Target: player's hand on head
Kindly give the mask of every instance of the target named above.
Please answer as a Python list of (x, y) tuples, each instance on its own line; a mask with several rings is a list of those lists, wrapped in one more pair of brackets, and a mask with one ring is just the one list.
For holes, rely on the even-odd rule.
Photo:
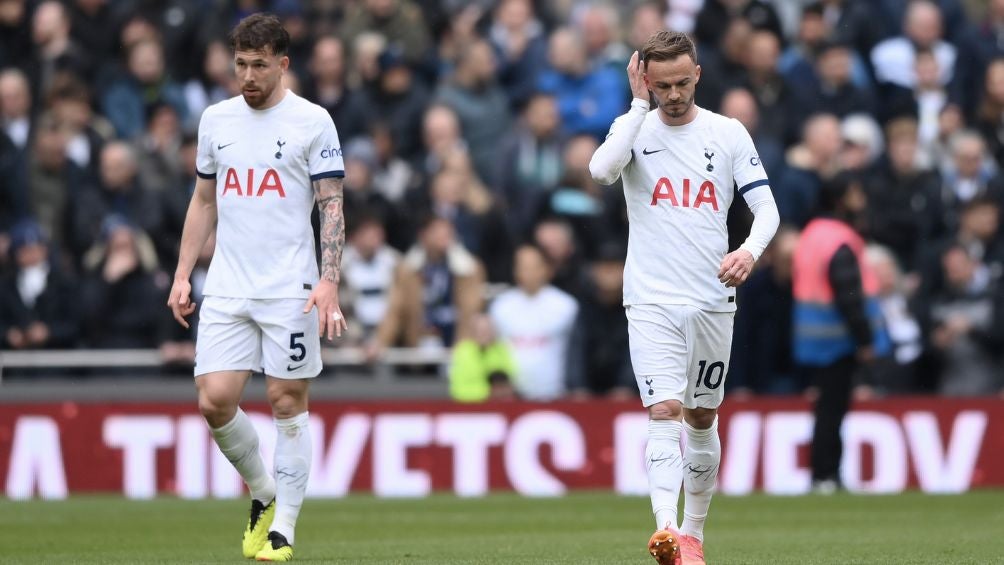
[(752, 255), (749, 251), (740, 248), (728, 254), (723, 258), (718, 275), (719, 280), (727, 287), (737, 287), (746, 281), (752, 271), (754, 265), (754, 261)]
[(185, 318), (195, 312), (196, 304), (190, 300), (191, 286), (187, 279), (175, 279), (170, 292), (167, 305), (171, 310), (176, 321), (186, 329), (191, 327)]
[(650, 96), (648, 88), (645, 83), (643, 70), (639, 52), (635, 51), (632, 55), (627, 67), (627, 71), (629, 82), (633, 97), (638, 99), (649, 100)]
[(312, 308), (316, 306), (318, 310), (319, 332), (322, 338), (326, 336), (328, 340), (332, 340), (336, 337), (341, 337), (343, 331), (347, 331), (348, 327), (338, 302), (338, 288), (336, 284), (327, 280), (320, 280), (310, 295), (304, 308), (304, 313), (310, 312)]

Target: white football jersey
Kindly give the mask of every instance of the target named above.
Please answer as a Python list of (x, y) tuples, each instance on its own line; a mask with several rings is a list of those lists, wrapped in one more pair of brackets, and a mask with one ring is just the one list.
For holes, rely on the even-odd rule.
[[(735, 310), (735, 289), (726, 287), (717, 277), (721, 261), (728, 251), (727, 218), (729, 208), (736, 196), (758, 188), (769, 190), (768, 181), (750, 136), (742, 123), (699, 107), (697, 117), (687, 125), (668, 126), (662, 122), (656, 109), (647, 114), (632, 147), (631, 158), (621, 173), (629, 218), (629, 243), (624, 278), (624, 304), (686, 304), (710, 311), (728, 312)], [(611, 129), (619, 127), (616, 120)]]
[(215, 252), (207, 276), (204, 294), (210, 296), (263, 299), (288, 298), (306, 298), (319, 278), (314, 238), (310, 218), (314, 203), (312, 182), (324, 178), (345, 176), (342, 153), (335, 127), (329, 114), (322, 108), (288, 91), (278, 104), (265, 110), (254, 110), (239, 96), (211, 105), (202, 115), (198, 133), (197, 172), (201, 178), (215, 179), (218, 216)]

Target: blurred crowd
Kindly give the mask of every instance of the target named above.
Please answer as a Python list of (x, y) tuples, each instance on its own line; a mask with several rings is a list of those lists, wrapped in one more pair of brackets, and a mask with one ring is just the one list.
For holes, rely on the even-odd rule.
[[(165, 304), (195, 173), (196, 130), (204, 108), (238, 93), (226, 34), (241, 17), (261, 10), (278, 14), (292, 37), (286, 87), (329, 110), (343, 145), (347, 230), (341, 298), (352, 332), (341, 344), (362, 347), (375, 361), (388, 346), (452, 346), (451, 391), (460, 400), (636, 394), (620, 297), (628, 225), (620, 186), (600, 187), (589, 177), (588, 161), (614, 118), (626, 110), (630, 97), (624, 66), (649, 35), (663, 27), (693, 33), (703, 70), (696, 103), (740, 120), (752, 133), (784, 223), (749, 282), (741, 288), (729, 385), (732, 392), (791, 393), (807, 386), (791, 355), (791, 255), (801, 229), (815, 215), (819, 189), (837, 174), (851, 174), (857, 187), (855, 226), (871, 244), (867, 256), (880, 277), (882, 309), (895, 349), (865, 377), (872, 390), (887, 393), (995, 394), (1004, 389), (1004, 299), (1001, 212), (1004, 190), (1004, 0), (666, 0), (655, 2), (564, 0), (0, 0), (0, 340), (4, 349), (159, 348), (167, 365), (191, 366), (194, 336), (172, 322)], [(729, 218), (732, 247), (744, 239), (752, 217), (738, 198)], [(196, 302), (214, 249), (210, 240), (192, 277)]]

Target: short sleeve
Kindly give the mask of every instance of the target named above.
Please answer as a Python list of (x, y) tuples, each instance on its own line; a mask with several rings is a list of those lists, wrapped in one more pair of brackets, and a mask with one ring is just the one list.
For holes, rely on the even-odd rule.
[(735, 131), (733, 138), (735, 142), (733, 153), (733, 176), (739, 194), (742, 195), (756, 188), (770, 185), (767, 176), (750, 135), (743, 125), (733, 118), (731, 121)]
[(209, 111), (204, 112), (199, 122), (196, 161), (196, 172), (199, 177), (205, 179), (216, 179), (217, 165), (213, 151), (211, 129), (211, 120)]
[(310, 146), (308, 163), (311, 182), (326, 178), (344, 178), (344, 166), (341, 146), (335, 126), (328, 112), (323, 112), (323, 117), (318, 120), (321, 126)]

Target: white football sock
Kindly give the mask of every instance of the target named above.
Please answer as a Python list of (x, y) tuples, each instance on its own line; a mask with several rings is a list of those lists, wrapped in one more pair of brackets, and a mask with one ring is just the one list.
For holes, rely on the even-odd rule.
[(211, 429), (212, 434), (220, 450), (235, 468), (248, 486), (253, 498), (267, 505), (274, 497), (276, 489), (275, 481), (267, 471), (259, 449), (259, 438), (253, 425), (244, 411), (238, 407), (235, 417), (229, 422), (219, 428)]
[(294, 542), (294, 528), (305, 494), (311, 465), (312, 449), (308, 425), (308, 412), (286, 419), (276, 419), (277, 437), (275, 456), (276, 496), (276, 512), (270, 531), (281, 533), (292, 546)]
[(646, 460), (652, 505), (658, 529), (677, 528), (677, 515), (683, 472), (683, 464), (680, 443), (682, 424), (677, 420), (650, 420), (648, 424), (648, 441), (646, 447)]
[(697, 429), (684, 422), (687, 438), (684, 456), (684, 518), (681, 530), (682, 534), (693, 536), (703, 541), (703, 530), (712, 496), (716, 489), (716, 482), (721, 462), (721, 445), (718, 433), (718, 420), (717, 415), (712, 425), (706, 429)]

